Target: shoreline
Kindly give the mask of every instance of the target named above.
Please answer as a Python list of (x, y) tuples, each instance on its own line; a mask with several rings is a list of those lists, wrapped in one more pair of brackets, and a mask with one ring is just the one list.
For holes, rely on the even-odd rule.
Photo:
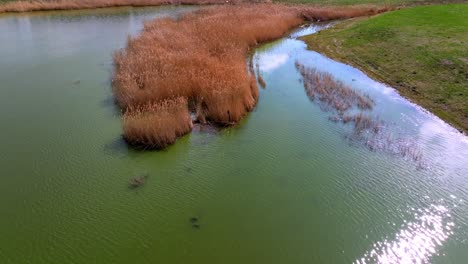
[(409, 96), (401, 90), (395, 87), (398, 85), (395, 81), (390, 81), (377, 72), (372, 70), (371, 68), (364, 64), (360, 64), (354, 61), (348, 60), (337, 55), (333, 53), (322, 50), (317, 49), (308, 47), (309, 50), (315, 51), (321, 54), (339, 62), (349, 65), (361, 71), (373, 79), (384, 84), (389, 87), (395, 90), (402, 97), (421, 109), (423, 111), (425, 111), (432, 115), (433, 115), (448, 125), (452, 127), (458, 132), (468, 137), (468, 130), (465, 130), (456, 122), (447, 119), (438, 114), (436, 109), (430, 109), (422, 104), (421, 102)]
[[(265, 43), (282, 37), (292, 29), (308, 21), (324, 21), (372, 15), (388, 11), (390, 8), (369, 6), (333, 8), (320, 8), (304, 6), (291, 6), (276, 4), (264, 4), (246, 5), (219, 6), (188, 13), (177, 19), (158, 19), (148, 22), (140, 35), (130, 39), (125, 48), (114, 53), (114, 61), (116, 66), (113, 78), (113, 90), (116, 101), (122, 111), (124, 138), (130, 145), (144, 146), (148, 149), (162, 149), (172, 144), (180, 137), (191, 132), (194, 122), (211, 123), (221, 127), (234, 125), (255, 108), (259, 96), (258, 83), (262, 84), (251, 65), (246, 65), (246, 59), (250, 51), (261, 43)], [(239, 21), (249, 21), (249, 23), (239, 23)]]
[[(332, 59), (352, 66), (360, 70), (372, 78), (393, 88), (403, 97), (409, 101), (421, 107), (442, 120), (464, 135), (468, 135), (468, 128), (463, 118), (461, 113), (451, 108), (451, 101), (444, 104), (437, 104), (433, 98), (438, 94), (432, 95), (430, 90), (427, 91), (423, 88), (430, 87), (431, 83), (421, 83), (408, 77), (397, 77), (405, 72), (405, 55), (395, 54), (391, 53), (393, 57), (390, 59), (375, 58), (380, 53), (371, 53), (360, 56), (359, 51), (353, 46), (347, 48), (345, 41), (349, 40), (352, 36), (345, 35), (366, 20), (357, 18), (345, 21), (321, 32), (321, 34), (311, 35), (301, 37), (301, 40), (305, 42), (308, 49), (318, 52)], [(417, 71), (418, 74), (430, 74), (430, 72), (426, 72), (420, 67), (414, 68), (413, 74)], [(401, 68), (399, 71), (392, 63), (402, 60)], [(371, 40), (367, 45), (380, 45)], [(383, 53), (388, 53), (388, 50)], [(450, 89), (446, 86), (445, 89)]]

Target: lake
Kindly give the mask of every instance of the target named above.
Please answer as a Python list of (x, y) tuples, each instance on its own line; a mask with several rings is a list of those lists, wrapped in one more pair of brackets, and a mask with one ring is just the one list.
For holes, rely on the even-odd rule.
[[(125, 45), (129, 34), (137, 35), (144, 20), (165, 16), (178, 16), (194, 7), (160, 7), (156, 8), (123, 8), (62, 12), (44, 12), (0, 16), (0, 127), (0, 257), (1, 263), (321, 263), (389, 263), (409, 261), (424, 263), (464, 263), (468, 257), (468, 138), (423, 109), (399, 96), (395, 90), (371, 79), (359, 70), (307, 50), (305, 44), (295, 37), (315, 32), (328, 25), (311, 25), (292, 32), (289, 37), (260, 46), (252, 57), (267, 85), (261, 92), (257, 107), (237, 126), (219, 131), (195, 132), (182, 138), (164, 151), (143, 152), (128, 148), (122, 139), (120, 118), (111, 93), (112, 53)], [(369, 149), (367, 140), (352, 139), (352, 125), (331, 121), (332, 113), (306, 95), (302, 77), (295, 67), (296, 62), (329, 74), (353, 89), (369, 96), (376, 103), (370, 113), (380, 120), (386, 136), (399, 144), (416, 148), (423, 158), (416, 161), (392, 149)], [(138, 175), (148, 175), (145, 185), (139, 188), (129, 188), (129, 180)]]

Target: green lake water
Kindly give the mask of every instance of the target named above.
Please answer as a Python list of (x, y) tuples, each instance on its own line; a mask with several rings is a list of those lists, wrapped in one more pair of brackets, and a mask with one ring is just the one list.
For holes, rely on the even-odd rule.
[[(321, 26), (310, 26), (297, 31), (287, 38), (259, 47), (253, 57), (268, 86), (261, 92), (258, 106), (238, 126), (215, 133), (195, 132), (178, 140), (176, 144), (161, 152), (139, 152), (128, 148), (122, 140), (119, 113), (113, 103), (110, 82), (112, 71), (112, 52), (125, 46), (128, 34), (138, 34), (144, 20), (164, 16), (176, 16), (192, 7), (164, 7), (139, 9), (124, 8), (66, 12), (53, 12), (0, 16), (0, 263), (253, 263), (465, 263), (468, 259), (468, 138), (421, 108), (400, 97), (393, 89), (374, 81), (358, 70), (305, 49), (305, 44), (294, 37), (317, 31)], [(349, 125), (330, 122), (329, 113), (307, 97), (299, 74), (293, 65), (296, 61), (328, 73), (357, 90), (367, 93), (376, 103), (372, 113), (385, 121), (386, 129), (421, 149), (423, 165), (387, 151), (370, 151), (363, 143), (349, 140)], [(128, 188), (130, 178), (142, 174), (150, 175), (145, 185), (137, 189)], [(197, 217), (198, 229), (189, 220)]]

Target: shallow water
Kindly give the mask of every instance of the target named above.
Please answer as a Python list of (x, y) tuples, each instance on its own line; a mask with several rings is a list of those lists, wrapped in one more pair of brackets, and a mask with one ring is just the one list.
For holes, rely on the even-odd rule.
[[(197, 132), (180, 139), (175, 145), (162, 152), (137, 152), (127, 148), (122, 140), (118, 110), (113, 106), (109, 80), (112, 70), (112, 52), (124, 46), (128, 34), (136, 34), (145, 19), (166, 15), (176, 15), (191, 8), (165, 8), (131, 9), (115, 9), (0, 16), (0, 120), (2, 135), (0, 141), (0, 263), (353, 263), (389, 263), (419, 260), (423, 263), (464, 263), (468, 256), (468, 209), (467, 205), (468, 139), (429, 113), (402, 98), (392, 89), (370, 79), (360, 71), (305, 49), (305, 44), (293, 38), (305, 33), (300, 30), (288, 38), (261, 46), (254, 57), (267, 84), (256, 109), (237, 127), (221, 131)], [(361, 144), (350, 142), (346, 137), (349, 126), (330, 122), (328, 114), (307, 97), (294, 64), (296, 60), (321, 71), (328, 72), (355, 89), (369, 94), (377, 104), (371, 112), (385, 121), (389, 130), (396, 135), (410, 139), (421, 148), (425, 162), (423, 170), (409, 159), (383, 152), (369, 150)], [(149, 175), (145, 185), (136, 189), (128, 188), (129, 179), (139, 175)], [(314, 26), (305, 29), (309, 34), (320, 28)]]

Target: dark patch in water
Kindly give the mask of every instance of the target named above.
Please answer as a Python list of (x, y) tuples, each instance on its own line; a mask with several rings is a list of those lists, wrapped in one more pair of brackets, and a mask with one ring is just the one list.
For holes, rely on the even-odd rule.
[(114, 98), (110, 96), (109, 96), (104, 99), (100, 101), (100, 106), (104, 108), (112, 110), (111, 111), (111, 115), (114, 116), (120, 116), (121, 114), (119, 107), (118, 107)]
[(132, 189), (134, 189), (144, 186), (149, 176), (146, 174), (144, 175), (138, 175), (130, 179), (129, 183), (129, 187)]
[(192, 225), (192, 228), (196, 229), (200, 229), (199, 218), (197, 217), (191, 217), (189, 220), (189, 221)]
[(108, 155), (114, 156), (118, 155), (118, 156), (123, 158), (127, 156), (126, 155), (129, 149), (128, 145), (125, 142), (122, 138), (119, 137), (104, 145), (103, 148), (104, 153)]

